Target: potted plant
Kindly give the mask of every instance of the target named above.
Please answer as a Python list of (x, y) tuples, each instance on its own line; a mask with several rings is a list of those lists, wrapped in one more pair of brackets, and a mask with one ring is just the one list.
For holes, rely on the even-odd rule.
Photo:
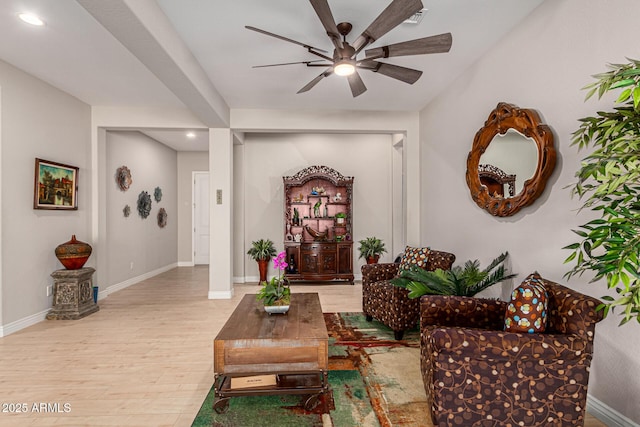
[(346, 213), (342, 212), (339, 212), (335, 214), (336, 225), (337, 224), (344, 224), (344, 223), (346, 220)]
[(257, 300), (262, 300), (266, 310), (269, 314), (276, 313), (287, 313), (290, 303), (290, 289), (288, 279), (284, 276), (284, 272), (288, 265), (285, 260), (286, 254), (283, 250), (274, 259), (274, 268), (279, 270), (278, 276), (272, 277), (270, 281), (264, 281), (260, 290), (256, 296)]
[(413, 267), (401, 273), (400, 277), (392, 279), (390, 283), (409, 290), (409, 298), (418, 298), (424, 295), (443, 295), (471, 297), (493, 285), (516, 276), (516, 274), (507, 274), (503, 263), (508, 255), (507, 251), (493, 260), (487, 268), (480, 270), (479, 260), (467, 261), (463, 267), (455, 266), (450, 270), (437, 269), (433, 271), (428, 271), (418, 267)]
[(252, 247), (246, 252), (252, 259), (256, 260), (258, 264), (260, 277), (259, 282), (261, 283), (267, 281), (267, 273), (268, 263), (272, 257), (274, 257), (277, 253), (273, 242), (269, 239), (260, 239), (252, 242)]
[(367, 262), (369, 264), (377, 263), (381, 254), (386, 252), (385, 244), (379, 238), (373, 237), (368, 237), (364, 239), (359, 241), (360, 245), (358, 249), (360, 253), (359, 258), (364, 258)]
[(581, 240), (563, 248), (573, 251), (564, 262), (575, 262), (575, 266), (565, 276), (580, 275), (589, 269), (596, 274), (591, 283), (605, 278), (607, 288), (616, 290), (617, 298), (607, 295), (601, 298), (606, 302), (598, 308), (604, 310), (604, 315), (616, 307), (623, 309), (621, 325), (635, 318), (640, 324), (640, 242), (638, 230), (640, 222), (640, 169), (637, 164), (640, 138), (640, 61), (629, 59), (629, 63), (609, 65), (610, 71), (595, 75), (596, 81), (586, 86), (588, 99), (597, 93), (599, 98), (609, 91), (618, 89), (622, 90), (615, 102), (617, 106), (610, 112), (597, 112), (595, 117), (581, 118), (579, 129), (573, 133), (572, 145), (577, 145), (579, 149), (591, 147), (595, 150), (582, 160), (580, 169), (576, 173), (577, 181), (572, 187), (572, 194), (583, 200), (582, 208), (588, 208), (601, 216), (580, 226), (578, 230), (574, 230)]

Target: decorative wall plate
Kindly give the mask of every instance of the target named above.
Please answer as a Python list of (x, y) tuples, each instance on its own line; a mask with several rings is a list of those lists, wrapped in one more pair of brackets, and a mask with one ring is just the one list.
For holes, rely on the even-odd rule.
[(151, 210), (151, 204), (152, 204), (150, 195), (146, 191), (142, 191), (138, 196), (137, 209), (139, 214), (143, 219), (147, 218)]
[(156, 202), (160, 202), (162, 198), (162, 191), (160, 187), (156, 187), (154, 191), (154, 198)]
[(157, 215), (157, 219), (158, 225), (160, 228), (164, 228), (166, 226), (167, 222), (167, 214), (165, 209), (161, 207)]
[(123, 213), (124, 217), (129, 217), (131, 209), (129, 205), (125, 205), (125, 207), (123, 209)]
[(123, 165), (117, 169), (115, 177), (117, 185), (121, 191), (127, 191), (130, 187), (132, 183), (131, 173), (127, 166)]

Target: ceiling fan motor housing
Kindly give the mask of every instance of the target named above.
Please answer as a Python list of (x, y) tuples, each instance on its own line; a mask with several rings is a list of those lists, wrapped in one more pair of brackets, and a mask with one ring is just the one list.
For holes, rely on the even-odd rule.
[(351, 59), (355, 54), (355, 49), (347, 43), (343, 41), (343, 48), (341, 49), (336, 48), (334, 51), (333, 56), (334, 61), (337, 61)]

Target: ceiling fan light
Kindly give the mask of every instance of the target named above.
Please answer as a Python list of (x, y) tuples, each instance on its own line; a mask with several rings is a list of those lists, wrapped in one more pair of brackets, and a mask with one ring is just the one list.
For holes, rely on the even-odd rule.
[(355, 71), (355, 66), (353, 62), (348, 60), (344, 60), (339, 62), (334, 66), (334, 73), (340, 76), (348, 76), (354, 73)]

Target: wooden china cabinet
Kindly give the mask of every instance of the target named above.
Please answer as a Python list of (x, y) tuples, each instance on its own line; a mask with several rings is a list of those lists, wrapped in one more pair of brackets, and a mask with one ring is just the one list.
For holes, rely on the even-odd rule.
[(294, 175), (283, 177), (284, 187), (284, 220), (285, 228), (284, 245), (290, 267), (284, 272), (290, 281), (345, 281), (353, 284), (352, 199), (353, 177), (346, 177), (335, 170), (326, 166), (311, 166), (300, 171)]

